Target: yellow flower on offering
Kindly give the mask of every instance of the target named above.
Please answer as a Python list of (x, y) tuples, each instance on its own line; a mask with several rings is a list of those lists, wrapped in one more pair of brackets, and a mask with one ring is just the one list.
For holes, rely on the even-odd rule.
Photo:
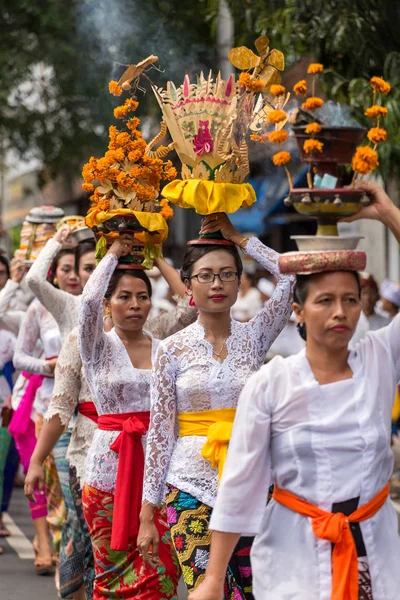
[(286, 88), (282, 85), (276, 84), (271, 85), (269, 92), (270, 91), (272, 95), (276, 97), (284, 94), (286, 90)]
[(352, 167), (354, 171), (364, 175), (372, 172), (379, 164), (377, 152), (368, 146), (358, 146), (352, 160)]
[(308, 124), (305, 129), (305, 133), (309, 135), (316, 134), (318, 134), (322, 129), (321, 125), (319, 123), (315, 122)]
[(378, 105), (374, 105), (364, 111), (364, 114), (368, 117), (373, 118), (377, 118), (381, 116), (383, 117), (387, 115), (388, 111), (389, 110), (385, 107)]
[(307, 84), (306, 80), (301, 80), (295, 84), (293, 88), (294, 91), (296, 95), (305, 95), (307, 92)]
[(323, 147), (323, 143), (318, 140), (314, 139), (309, 139), (304, 141), (303, 148), (305, 152), (305, 153), (310, 154), (317, 152), (322, 153)]
[(285, 151), (281, 151), (273, 155), (272, 159), (275, 166), (283, 166), (289, 163), (291, 159), (291, 156), (289, 152)]
[(318, 74), (322, 72), (323, 70), (323, 64), (319, 63), (311, 63), (308, 68), (307, 71), (308, 74)]
[(94, 187), (92, 183), (83, 183), (82, 185), (82, 189), (87, 192), (92, 192), (94, 189)]
[(260, 79), (254, 78), (247, 72), (242, 72), (239, 77), (239, 82), (242, 86), (255, 93), (260, 92), (264, 89), (265, 85)]
[(254, 133), (250, 135), (250, 139), (253, 141), (264, 144), (268, 141), (269, 137), (269, 133), (259, 134)]
[(173, 210), (170, 206), (168, 201), (166, 199), (162, 199), (160, 203), (160, 204), (162, 208), (160, 212), (160, 213), (164, 218), (166, 220), (170, 219), (173, 215), (174, 214)]
[(370, 84), (374, 91), (382, 93), (386, 95), (388, 95), (391, 90), (391, 88), (390, 84), (383, 79), (384, 78), (374, 76), (376, 77), (371, 77)]
[(283, 121), (287, 119), (287, 116), (285, 112), (281, 110), (277, 109), (275, 109), (268, 113), (266, 119), (271, 123), (275, 124)]
[(323, 106), (324, 102), (321, 98), (314, 96), (310, 96), (310, 97), (306, 99), (304, 103), (302, 105), (303, 110), (310, 111), (314, 110)]
[(368, 131), (367, 136), (370, 142), (374, 144), (376, 144), (380, 142), (386, 141), (387, 137), (387, 132), (386, 130), (382, 128), (375, 127), (373, 128), (372, 128)]
[(274, 131), (268, 134), (268, 138), (270, 142), (275, 143), (284, 143), (288, 138), (288, 134), (285, 130), (282, 130), (278, 131)]
[(109, 84), (109, 91), (112, 95), (117, 96), (121, 96), (121, 95), (123, 91), (116, 81), (110, 81)]

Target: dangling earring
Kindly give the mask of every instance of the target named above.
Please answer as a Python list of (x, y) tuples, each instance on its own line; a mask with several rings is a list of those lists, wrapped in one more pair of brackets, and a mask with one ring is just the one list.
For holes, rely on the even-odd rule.
[(58, 284), (58, 278), (56, 277), (54, 277), (53, 282), (53, 283), (56, 287)]
[(301, 323), (299, 322), (296, 327), (297, 327), (299, 333), (301, 338), (302, 338), (305, 342), (307, 338), (307, 334), (306, 327), (305, 323)]
[(193, 296), (190, 296), (189, 305), (189, 306), (194, 307), (196, 307), (195, 300), (194, 302)]

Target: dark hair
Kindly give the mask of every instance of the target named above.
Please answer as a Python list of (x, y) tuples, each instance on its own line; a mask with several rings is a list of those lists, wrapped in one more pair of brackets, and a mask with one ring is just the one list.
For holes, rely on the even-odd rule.
[(69, 255), (74, 255), (75, 253), (75, 249), (73, 248), (64, 248), (59, 251), (53, 260), (48, 274), (48, 281), (54, 285), (54, 280), (56, 276), (56, 272), (60, 261), (64, 256)]
[[(304, 305), (308, 295), (310, 284), (317, 276), (321, 275), (321, 273), (313, 273), (315, 274), (303, 275), (297, 275), (296, 282), (294, 290), (294, 302), (300, 305), (300, 306)], [(297, 328), (302, 339), (305, 340), (307, 339), (307, 334), (306, 327), (305, 323), (298, 323)], [(355, 278), (357, 283), (358, 293), (359, 298), (361, 298), (361, 280), (358, 272), (354, 271), (341, 271), (352, 273)]]
[(95, 240), (86, 240), (77, 244), (75, 251), (75, 271), (78, 275), (79, 269), (81, 258), (87, 253), (95, 251), (96, 245)]
[(7, 277), (9, 280), (10, 276), (10, 266), (8, 261), (6, 257), (0, 254), (0, 262), (6, 267)]
[(150, 299), (152, 295), (152, 288), (150, 280), (147, 274), (143, 270), (137, 269), (117, 269), (113, 274), (104, 297), (109, 301), (115, 291), (117, 287), (119, 282), (123, 276), (128, 275), (141, 280), (146, 284)]
[(236, 270), (238, 274), (238, 279), (239, 281), (243, 271), (243, 264), (236, 246), (226, 245), (211, 245), (192, 245), (188, 247), (183, 259), (181, 271), (181, 276), (182, 282), (191, 278), (194, 264), (201, 258), (211, 252), (223, 250), (229, 253), (234, 259)]

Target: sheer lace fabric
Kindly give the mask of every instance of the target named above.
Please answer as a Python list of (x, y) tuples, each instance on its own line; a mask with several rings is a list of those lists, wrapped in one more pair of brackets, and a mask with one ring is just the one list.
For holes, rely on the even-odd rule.
[(47, 281), (47, 275), (53, 260), (63, 246), (52, 237), (47, 243), (34, 263), (26, 277), (27, 283), (36, 296), (47, 310), (52, 314), (59, 326), (62, 340), (66, 338), (73, 328), (77, 326), (80, 303), (82, 296), (75, 296), (67, 292), (60, 290)]
[(0, 327), (9, 331), (17, 336), (25, 313), (29, 305), (33, 301), (33, 296), (24, 279), (20, 284), (19, 284), (9, 279), (4, 287), (0, 292)]
[(263, 245), (257, 238), (251, 238), (246, 244), (246, 252), (254, 258), (266, 269), (279, 279), (272, 297), (263, 309), (247, 324), (231, 320), (231, 334), (226, 343), (228, 355), (223, 362), (214, 359), (212, 346), (205, 338), (205, 330), (198, 321), (172, 336), (160, 344), (154, 368), (152, 387), (152, 413), (146, 453), (146, 471), (143, 498), (156, 506), (163, 501), (165, 481), (193, 495), (203, 503), (213, 507), (216, 496), (218, 483), (217, 470), (212, 468), (210, 463), (202, 458), (200, 451), (205, 441), (201, 436), (176, 437), (178, 412), (195, 412), (213, 409), (235, 408), (242, 389), (250, 375), (261, 367), (265, 360), (268, 349), (285, 325), (291, 313), (291, 301), (294, 278), (280, 275), (278, 264), (279, 254)]
[(92, 396), (84, 374), (79, 349), (77, 328), (75, 328), (66, 339), (59, 355), (55, 372), (55, 378), (53, 394), (45, 418), (49, 421), (57, 414), (64, 426), (73, 426), (71, 438), (67, 454), (67, 459), (71, 465), (76, 468), (78, 478), (83, 482), (84, 479), (86, 456), (92, 442), (93, 436), (97, 428), (96, 423), (80, 413), (74, 418), (75, 410), (78, 404), (92, 401)]
[[(10, 332), (2, 329), (0, 329), (0, 370), (2, 370), (5, 364), (11, 361), (13, 357), (15, 347), (16, 339), (14, 335)], [(3, 402), (7, 395), (9, 395), (11, 391), (8, 383), (4, 375), (0, 374), (0, 410)], [(1, 417), (0, 419), (0, 427), (1, 425)]]
[[(52, 394), (54, 383), (54, 378), (48, 376), (45, 367), (46, 359), (59, 356), (61, 348), (61, 340), (59, 328), (54, 318), (50, 313), (38, 300), (34, 300), (28, 309), (21, 326), (17, 340), (14, 356), (14, 366), (18, 369), (34, 374), (41, 374), (46, 376), (36, 395), (34, 407), (39, 414), (44, 415), (48, 407)], [(41, 341), (44, 356), (39, 358), (37, 355), (37, 340)]]

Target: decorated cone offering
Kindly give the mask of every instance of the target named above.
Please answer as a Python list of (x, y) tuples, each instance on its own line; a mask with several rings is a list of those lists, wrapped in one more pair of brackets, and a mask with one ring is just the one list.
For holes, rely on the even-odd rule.
[[(166, 199), (159, 198), (161, 182), (176, 178), (176, 171), (171, 162), (146, 153), (147, 145), (138, 128), (140, 121), (134, 114), (138, 106), (138, 102), (130, 97), (121, 105), (114, 109), (114, 117), (122, 122), (121, 127), (111, 126), (109, 130), (109, 142), (108, 149), (102, 158), (91, 157), (82, 172), (84, 180), (83, 190), (94, 193), (90, 196), (92, 203), (85, 220), (87, 226), (91, 228), (97, 237), (97, 258), (102, 258), (115, 237), (122, 233), (132, 233), (138, 243), (131, 256), (120, 258), (121, 265), (125, 268), (151, 268), (155, 257), (161, 256), (160, 245), (167, 239), (168, 229), (166, 220), (174, 214)], [(109, 87), (112, 94), (120, 96), (123, 90), (117, 82), (111, 82)]]
[[(181, 179), (176, 179), (165, 186), (162, 194), (168, 201), (181, 207), (194, 209), (198, 214), (207, 215), (219, 212), (233, 213), (243, 207), (249, 207), (257, 200), (252, 185), (243, 182), (249, 172), (248, 151), (246, 135), (255, 116), (256, 94), (280, 81), (279, 70), (283, 69), (283, 54), (276, 50), (269, 50), (269, 40), (265, 35), (255, 42), (259, 55), (244, 47), (232, 49), (228, 56), (232, 64), (243, 71), (237, 82), (233, 74), (226, 80), (222, 79), (220, 74), (214, 79), (211, 71), (206, 78), (202, 72), (195, 82), (191, 82), (186, 74), (183, 84), (177, 88), (170, 80), (164, 90), (152, 85), (163, 114), (160, 135), (149, 144), (148, 152), (150, 156), (162, 156), (162, 150), (153, 151), (153, 147), (169, 130), (176, 151), (182, 163)], [(219, 232), (203, 236), (188, 243), (229, 244)]]
[(24, 261), (27, 265), (31, 265), (37, 257), (49, 239), (53, 237), (56, 231), (56, 226), (60, 219), (64, 217), (64, 212), (61, 208), (49, 205), (45, 205), (32, 208), (22, 225), (19, 248), (15, 252), (15, 257)]

